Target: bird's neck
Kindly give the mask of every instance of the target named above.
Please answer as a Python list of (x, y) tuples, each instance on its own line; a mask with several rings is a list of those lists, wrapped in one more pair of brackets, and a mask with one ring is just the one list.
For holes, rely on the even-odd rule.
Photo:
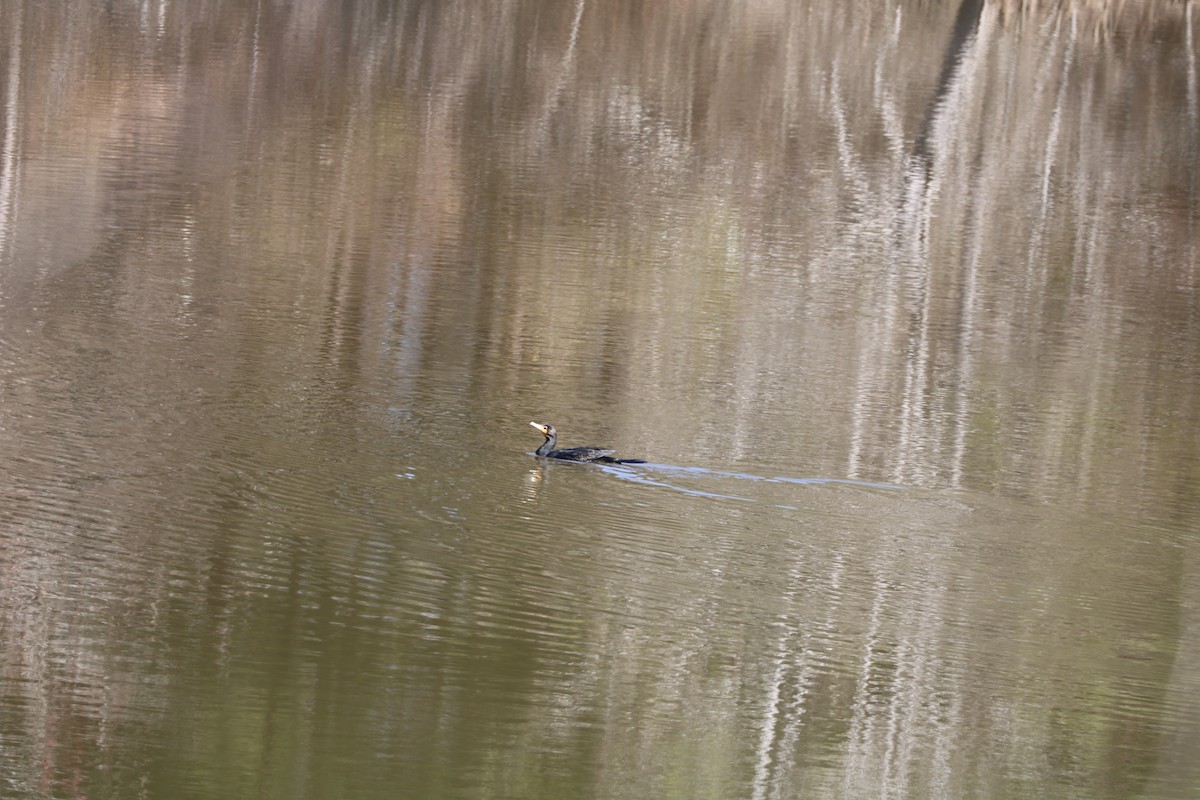
[(551, 435), (552, 436), (547, 436), (543, 444), (535, 451), (535, 455), (540, 457), (549, 454), (553, 449), (556, 443), (556, 437)]

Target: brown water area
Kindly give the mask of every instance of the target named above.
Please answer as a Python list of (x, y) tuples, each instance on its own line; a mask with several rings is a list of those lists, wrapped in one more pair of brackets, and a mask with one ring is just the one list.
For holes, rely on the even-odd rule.
[[(0, 4), (0, 798), (433, 798), (1197, 798), (1200, 788), (1200, 12), (1194, 2), (681, 1), (14, 0)], [(560, 446), (601, 445), (648, 464), (577, 464), (537, 458), (532, 420), (557, 426)]]

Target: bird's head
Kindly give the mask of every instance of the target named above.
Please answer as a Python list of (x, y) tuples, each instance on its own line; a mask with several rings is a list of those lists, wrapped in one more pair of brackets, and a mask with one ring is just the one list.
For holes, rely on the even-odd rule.
[(528, 423), (548, 438), (552, 436), (556, 436), (556, 431), (553, 425), (546, 424), (535, 422)]

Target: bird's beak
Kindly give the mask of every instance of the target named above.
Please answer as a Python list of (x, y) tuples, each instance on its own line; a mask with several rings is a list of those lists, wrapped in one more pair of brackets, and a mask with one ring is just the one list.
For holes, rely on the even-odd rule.
[(542, 424), (535, 422), (528, 423), (533, 427), (537, 429), (544, 434), (546, 430), (546, 426)]

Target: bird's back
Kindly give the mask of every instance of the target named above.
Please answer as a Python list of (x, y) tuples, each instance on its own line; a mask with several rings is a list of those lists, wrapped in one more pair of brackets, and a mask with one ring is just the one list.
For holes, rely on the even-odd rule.
[(549, 456), (556, 459), (580, 462), (586, 462), (595, 461), (610, 456), (617, 451), (610, 449), (586, 446), (572, 448), (556, 450), (552, 451)]

